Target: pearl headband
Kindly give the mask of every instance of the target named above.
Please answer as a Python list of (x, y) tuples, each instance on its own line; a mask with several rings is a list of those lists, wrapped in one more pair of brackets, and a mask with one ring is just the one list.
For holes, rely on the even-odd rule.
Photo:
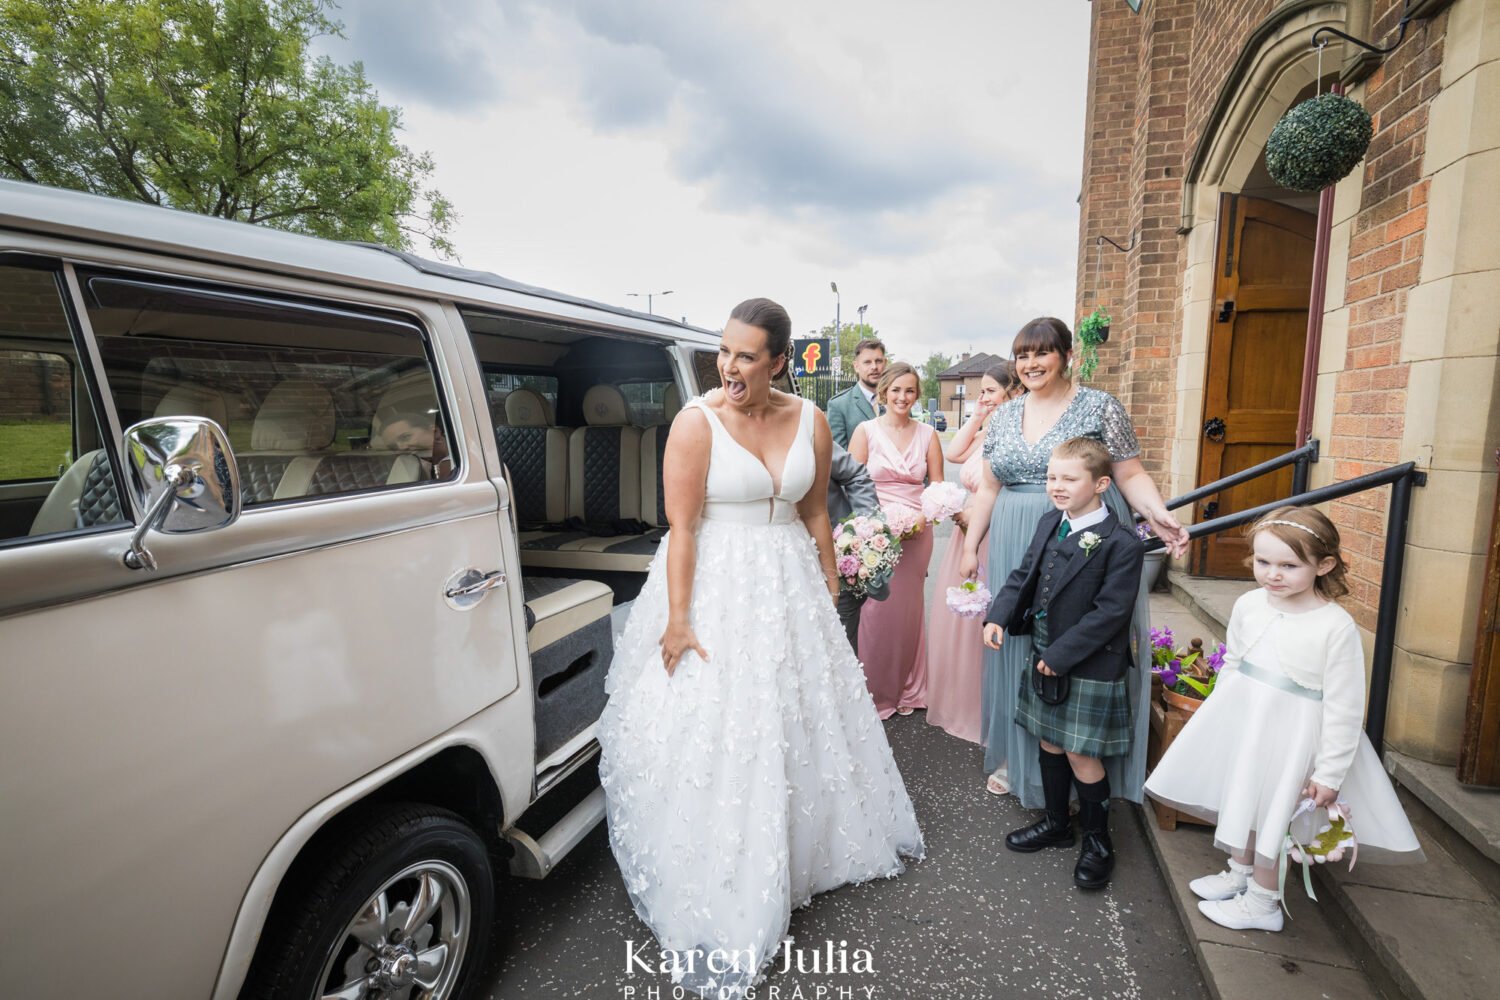
[(1303, 531), (1311, 535), (1321, 543), (1324, 541), (1318, 533), (1305, 525), (1294, 521), (1282, 519), (1276, 519), (1262, 522), (1257, 526), (1257, 530), (1262, 527), (1267, 527), (1271, 525), (1281, 525), (1293, 527)]

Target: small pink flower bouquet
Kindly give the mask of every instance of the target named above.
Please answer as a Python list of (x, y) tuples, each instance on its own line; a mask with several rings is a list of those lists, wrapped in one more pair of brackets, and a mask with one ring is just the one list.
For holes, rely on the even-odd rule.
[(901, 535), (882, 512), (868, 515), (854, 514), (842, 520), (834, 530), (834, 550), (836, 566), (843, 588), (858, 597), (884, 598), (888, 592), (888, 583), (901, 554)]
[(921, 532), (927, 524), (921, 512), (913, 508), (893, 504), (882, 508), (882, 514), (891, 531), (901, 540), (906, 540)]
[(968, 580), (956, 586), (947, 588), (946, 603), (949, 609), (959, 616), (968, 619), (980, 618), (987, 612), (992, 600), (992, 594), (984, 584), (977, 580)]
[(930, 484), (924, 491), (921, 498), (923, 516), (929, 521), (935, 523), (956, 514), (962, 509), (967, 498), (967, 493), (959, 484), (944, 481)]

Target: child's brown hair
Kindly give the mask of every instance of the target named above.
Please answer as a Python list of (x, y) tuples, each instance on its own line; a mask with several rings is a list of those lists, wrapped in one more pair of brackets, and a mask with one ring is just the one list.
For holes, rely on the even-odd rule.
[(1345, 581), (1347, 565), (1341, 553), (1339, 531), (1324, 514), (1314, 509), (1287, 506), (1277, 509), (1263, 517), (1252, 526), (1249, 532), (1251, 539), (1257, 532), (1267, 531), (1291, 548), (1299, 560), (1316, 567), (1324, 558), (1333, 558), (1335, 566), (1327, 573), (1317, 576), (1314, 583), (1315, 592), (1326, 599), (1332, 600), (1347, 594), (1349, 589)]
[(1112, 468), (1112, 458), (1107, 448), (1099, 441), (1085, 437), (1075, 437), (1061, 443), (1052, 451), (1052, 457), (1081, 460), (1092, 478), (1096, 480), (1110, 476)]

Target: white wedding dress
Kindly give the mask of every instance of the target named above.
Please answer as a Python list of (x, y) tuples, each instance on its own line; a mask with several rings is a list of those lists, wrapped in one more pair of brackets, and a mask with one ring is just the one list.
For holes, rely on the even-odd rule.
[(741, 997), (781, 947), (792, 910), (838, 885), (900, 874), (904, 857), (921, 858), (923, 838), (864, 678), (829, 596), (814, 545), (794, 506), (814, 484), (813, 405), (804, 400), (799, 430), (787, 456), (779, 492), (765, 466), (734, 439), (701, 400), (694, 400), (712, 428), (712, 446), (692, 590), (691, 624), (709, 660), (687, 651), (670, 678), (664, 669), (659, 642), (668, 621), (667, 562), (672, 532), (663, 540), (615, 651), (599, 733), (611, 845), (636, 911), (660, 941), (661, 955), (647, 950), (653, 968), (672, 962), (674, 979), (706, 996)]

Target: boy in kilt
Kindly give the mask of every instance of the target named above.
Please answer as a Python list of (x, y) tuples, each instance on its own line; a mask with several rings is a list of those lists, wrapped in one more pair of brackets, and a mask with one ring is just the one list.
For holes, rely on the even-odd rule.
[(1032, 635), (1033, 667), (1020, 681), (1015, 722), (1038, 738), (1045, 813), (1039, 821), (1006, 835), (1007, 848), (1024, 853), (1075, 844), (1069, 807), (1072, 787), (1076, 785), (1083, 845), (1074, 873), (1074, 884), (1087, 890), (1106, 887), (1115, 863), (1108, 827), (1109, 783), (1101, 758), (1128, 753), (1132, 731), (1126, 674), (1133, 662), (1129, 630), (1142, 570), (1144, 546), (1130, 526), (1119, 523), (1101, 501), (1110, 484), (1111, 456), (1103, 444), (1088, 438), (1072, 438), (1055, 448), (1048, 463), (1047, 490), (1057, 510), (1043, 517), (1025, 557), (995, 597), (984, 621), (984, 642), (998, 650), (1007, 633)]

